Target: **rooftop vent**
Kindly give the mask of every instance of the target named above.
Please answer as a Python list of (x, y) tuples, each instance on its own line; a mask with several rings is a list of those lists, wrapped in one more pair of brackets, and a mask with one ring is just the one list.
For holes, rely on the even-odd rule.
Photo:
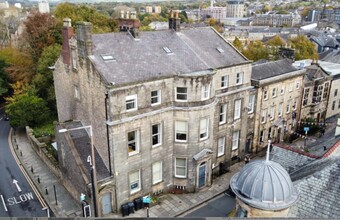
[(217, 51), (221, 53), (224, 53), (224, 50), (221, 48), (216, 48)]
[(169, 48), (165, 46), (164, 48), (163, 46), (163, 50), (168, 54), (172, 54), (173, 53)]

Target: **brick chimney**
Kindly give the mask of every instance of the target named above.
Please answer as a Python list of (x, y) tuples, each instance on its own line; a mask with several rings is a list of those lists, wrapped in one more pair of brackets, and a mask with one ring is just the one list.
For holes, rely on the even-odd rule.
[(78, 56), (82, 58), (87, 58), (87, 56), (92, 55), (93, 51), (92, 33), (92, 24), (89, 22), (77, 22), (77, 42), (78, 52)]
[(173, 29), (177, 32), (180, 31), (180, 24), (179, 11), (177, 10), (171, 10), (170, 12), (169, 25), (169, 29)]
[(74, 31), (71, 25), (71, 19), (67, 18), (63, 19), (62, 37), (63, 41), (62, 46), (62, 51), (63, 63), (69, 65), (70, 65), (71, 61), (70, 56), (70, 48), (69, 41), (74, 35)]

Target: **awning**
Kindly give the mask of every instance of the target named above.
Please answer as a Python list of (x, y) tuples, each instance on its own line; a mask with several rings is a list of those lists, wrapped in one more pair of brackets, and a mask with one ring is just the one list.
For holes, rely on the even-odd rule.
[(206, 148), (204, 149), (197, 154), (193, 156), (193, 159), (197, 161), (206, 156), (209, 154), (211, 154), (213, 152), (212, 149), (208, 149)]

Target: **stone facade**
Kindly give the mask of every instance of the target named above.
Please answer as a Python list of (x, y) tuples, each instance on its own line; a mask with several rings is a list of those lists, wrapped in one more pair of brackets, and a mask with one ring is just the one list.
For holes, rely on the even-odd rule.
[(335, 75), (335, 73), (332, 77), (332, 82), (329, 94), (329, 97), (327, 109), (326, 118), (329, 118), (333, 116), (339, 115), (340, 111), (340, 74)]
[(332, 78), (321, 68), (316, 64), (313, 65), (307, 68), (306, 76), (304, 78), (304, 87), (302, 99), (301, 112), (301, 119), (305, 119), (310, 118), (315, 119), (316, 122), (324, 122), (326, 117), (326, 113), (328, 101), (330, 95), (331, 81)]
[(244, 1), (242, 0), (228, 0), (226, 6), (226, 17), (239, 18), (240, 18), (244, 17), (245, 13)]
[(267, 146), (268, 139), (278, 143), (283, 141), (283, 138), (295, 130), (300, 117), (301, 97), (303, 86), (303, 79), (305, 70), (300, 70), (293, 68), (290, 62), (286, 60), (282, 60), (256, 65), (253, 68), (252, 83), (257, 89), (256, 111), (254, 133), (254, 145), (252, 151), (257, 153)]
[[(191, 62), (195, 63), (191, 68), (187, 60), (182, 60), (185, 64), (180, 68), (204, 69), (180, 73), (149, 76), (158, 66), (151, 67), (147, 64), (145, 72), (139, 73), (140, 69), (132, 70), (118, 74), (112, 69), (108, 73), (115, 75), (114, 82), (105, 72), (107, 68), (101, 64), (102, 60), (108, 65), (115, 61), (112, 55), (100, 55), (100, 61), (96, 58), (99, 48), (98, 42), (106, 44), (106, 40), (94, 41), (91, 32), (91, 24), (84, 22), (78, 24), (76, 36), (68, 36), (63, 40), (69, 43), (70, 58), (60, 57), (55, 66), (54, 76), (59, 122), (78, 120), (84, 125), (91, 125), (96, 151), (113, 178), (111, 184), (105, 183), (106, 191), (100, 193), (100, 202), (104, 192), (111, 193), (112, 210), (117, 212), (122, 204), (142, 196), (164, 192), (194, 192), (211, 185), (213, 171), (218, 173), (221, 163), (229, 164), (234, 159), (242, 158), (247, 151), (246, 146), (251, 146), (252, 133), (247, 121), (253, 126), (254, 111), (249, 111), (249, 94), (254, 92), (250, 82), (251, 68), (250, 62), (240, 54), (214, 30), (205, 28), (194, 30), (202, 32), (199, 40), (185, 30), (178, 34), (171, 30), (156, 33), (163, 37), (173, 36), (173, 41), (180, 44), (188, 38), (181, 37), (186, 34), (194, 39), (190, 43), (177, 48), (176, 54), (172, 55), (170, 49), (163, 49), (160, 54), (154, 54), (162, 59), (175, 58), (183, 53), (191, 53)], [(199, 59), (194, 57), (201, 51), (190, 52), (198, 48), (190, 45), (196, 41), (206, 42), (205, 36), (220, 42), (218, 48), (212, 47), (208, 57), (201, 53)], [(141, 39), (130, 36), (128, 31), (127, 35), (114, 34), (122, 43), (126, 38), (143, 45), (150, 34), (153, 43), (157, 36), (153, 33), (143, 33)], [(125, 51), (115, 50), (115, 57), (120, 58), (130, 49), (135, 51), (135, 47), (125, 47)], [(62, 152), (68, 149), (65, 145), (71, 142), (56, 138)], [(64, 167), (64, 172), (70, 172), (79, 166), (69, 164), (74, 168)], [(163, 65), (163, 72), (170, 64), (159, 61), (158, 65)], [(63, 152), (61, 161), (67, 161), (68, 153)], [(173, 65), (174, 72), (181, 64), (175, 61)], [(230, 55), (229, 59), (220, 59), (225, 53)], [(217, 68), (205, 68), (209, 65), (221, 65)], [(184, 50), (185, 46), (191, 46), (192, 50)], [(135, 77), (125, 77), (130, 74), (136, 74)], [(141, 76), (143, 80), (136, 80)], [(207, 48), (212, 46), (206, 43)]]

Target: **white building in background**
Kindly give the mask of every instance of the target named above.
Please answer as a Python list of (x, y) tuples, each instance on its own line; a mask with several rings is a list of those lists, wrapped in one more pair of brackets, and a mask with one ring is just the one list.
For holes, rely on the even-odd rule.
[(213, 6), (214, 1), (212, 0), (210, 6), (201, 10), (200, 15), (201, 13), (201, 18), (213, 18), (217, 20), (222, 20), (226, 18), (226, 7), (217, 7)]
[(38, 4), (38, 8), (40, 13), (50, 13), (50, 11), (49, 2), (46, 0), (41, 0)]
[(21, 10), (22, 6), (21, 3), (16, 3), (13, 5), (17, 8), (20, 8)]
[(227, 1), (226, 10), (226, 17), (239, 18), (245, 17), (244, 16), (244, 1), (242, 0), (229, 0)]
[(9, 7), (9, 5), (7, 1), (0, 1), (0, 9), (8, 9)]

